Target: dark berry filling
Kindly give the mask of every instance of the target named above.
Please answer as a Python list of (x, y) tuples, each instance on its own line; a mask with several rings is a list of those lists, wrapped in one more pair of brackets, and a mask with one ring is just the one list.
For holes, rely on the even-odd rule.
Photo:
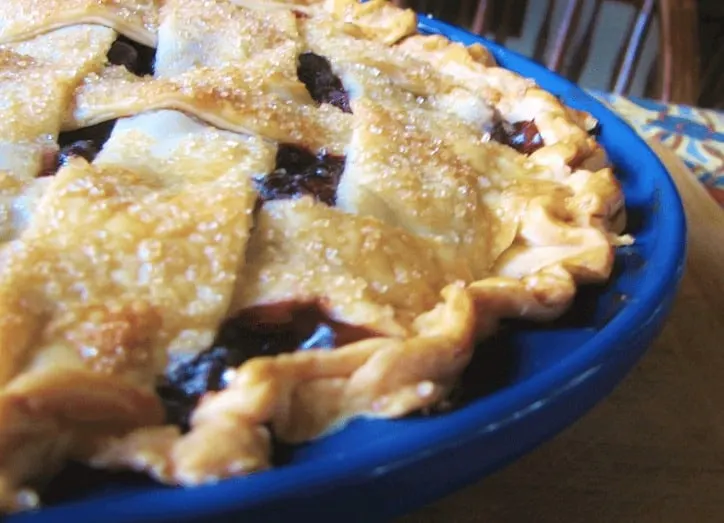
[(40, 176), (51, 176), (55, 174), (60, 167), (66, 163), (69, 158), (74, 157), (83, 157), (87, 162), (92, 162), (100, 151), (103, 145), (109, 138), (115, 124), (115, 120), (106, 122), (74, 131), (60, 133), (58, 140), (59, 149), (56, 154), (53, 150), (43, 161), (44, 165)]
[(61, 148), (58, 154), (58, 162), (59, 166), (65, 163), (70, 157), (82, 157), (87, 161), (91, 163), (99, 151), (94, 141), (90, 140), (80, 140), (72, 143)]
[(330, 155), (323, 151), (316, 155), (303, 148), (293, 145), (281, 144), (277, 152), (275, 170), (265, 176), (255, 179), (256, 187), (262, 201), (294, 198), (305, 195), (310, 195), (320, 201), (329, 205), (334, 205), (336, 200), (336, 192), (345, 164), (345, 157)]
[(350, 107), (349, 96), (338, 76), (332, 71), (330, 62), (324, 57), (311, 52), (307, 52), (300, 55), (298, 59), (298, 64), (297, 73), (300, 80), (305, 86), (314, 100), (320, 103), (328, 103), (337, 107), (348, 114), (352, 112)]
[(189, 417), (199, 400), (206, 392), (221, 390), (228, 386), (226, 371), (237, 367), (246, 361), (257, 356), (273, 356), (287, 352), (315, 349), (330, 349), (369, 337), (370, 333), (363, 329), (347, 326), (329, 320), (315, 307), (294, 312), (292, 320), (285, 324), (267, 325), (259, 324), (248, 318), (234, 318), (224, 323), (211, 347), (193, 358), (179, 361), (171, 364), (162, 383), (156, 388), (166, 408), (167, 421), (181, 426), (184, 431), (188, 429)]
[(130, 72), (138, 76), (152, 75), (154, 70), (155, 49), (138, 43), (121, 35), (112, 45), (107, 54), (107, 57), (110, 63), (126, 67)]
[(79, 142), (88, 142), (87, 146), (92, 146), (97, 153), (109, 138), (115, 125), (115, 120), (104, 122), (91, 126), (68, 132), (61, 133), (58, 138), (58, 144), (62, 150), (71, 148)]
[(545, 145), (543, 139), (534, 121), (525, 121), (510, 123), (500, 120), (493, 127), (491, 133), (491, 138), (500, 143), (511, 147), (523, 154), (531, 154)]

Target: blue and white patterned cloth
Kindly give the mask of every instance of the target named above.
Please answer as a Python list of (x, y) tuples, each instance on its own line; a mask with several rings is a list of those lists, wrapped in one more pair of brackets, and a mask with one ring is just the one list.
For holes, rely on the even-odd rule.
[(705, 186), (711, 195), (724, 207), (724, 113), (720, 112), (681, 105), (667, 104), (633, 97), (625, 98), (605, 93), (593, 92), (592, 94), (622, 116), (645, 138), (657, 140), (674, 151), (685, 163)]

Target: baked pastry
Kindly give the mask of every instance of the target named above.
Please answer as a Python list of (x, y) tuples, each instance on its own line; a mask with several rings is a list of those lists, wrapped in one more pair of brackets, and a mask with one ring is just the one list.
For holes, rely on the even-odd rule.
[(99, 467), (136, 469), (169, 484), (195, 485), (270, 467), (271, 438), (300, 443), (337, 429), (356, 416), (397, 417), (442, 401), (471, 358), (476, 341), (492, 334), (501, 318), (552, 319), (571, 303), (576, 285), (608, 279), (615, 246), (622, 243), (623, 197), (605, 154), (592, 135), (595, 119), (566, 107), (532, 82), (498, 66), (482, 45), (466, 47), (437, 36), (417, 34), (415, 14), (382, 1), (326, 0), (3, 0), (0, 16), (0, 243), (0, 502), (6, 512), (36, 506), (39, 501), (33, 487), (72, 458)]

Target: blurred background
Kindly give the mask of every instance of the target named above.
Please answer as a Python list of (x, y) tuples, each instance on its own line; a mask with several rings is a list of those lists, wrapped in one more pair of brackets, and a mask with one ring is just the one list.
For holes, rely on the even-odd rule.
[(589, 89), (709, 108), (724, 108), (724, 0), (396, 0), (396, 4), (438, 17), (476, 32), (537, 60)]

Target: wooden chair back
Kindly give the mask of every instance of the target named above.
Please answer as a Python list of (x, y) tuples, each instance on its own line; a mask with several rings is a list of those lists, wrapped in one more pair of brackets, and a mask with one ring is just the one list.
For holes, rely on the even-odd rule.
[(700, 94), (698, 105), (718, 109), (724, 109), (724, 0), (699, 0), (698, 4), (699, 12), (699, 32), (701, 51), (701, 62), (702, 74), (700, 86)]
[[(698, 56), (696, 0), (547, 0), (546, 14), (537, 36), (533, 58), (574, 81), (578, 81), (587, 61), (595, 57), (590, 56), (592, 36), (604, 2), (624, 2), (635, 5), (636, 13), (631, 24), (624, 31), (624, 43), (608, 89), (615, 94), (627, 94), (636, 71), (647, 34), (653, 21), (658, 20), (660, 37), (656, 66), (648, 95), (669, 102), (695, 104), (698, 93)], [(447, 0), (396, 0), (395, 4), (427, 12), (464, 26), (476, 33), (490, 36), (503, 45), (521, 23), (523, 13), (531, 0), (460, 0), (454, 3)], [(584, 21), (581, 15), (585, 4), (593, 5), (593, 14)], [(562, 8), (564, 13), (554, 25), (554, 10)], [(574, 43), (573, 36), (583, 31), (584, 39)]]

